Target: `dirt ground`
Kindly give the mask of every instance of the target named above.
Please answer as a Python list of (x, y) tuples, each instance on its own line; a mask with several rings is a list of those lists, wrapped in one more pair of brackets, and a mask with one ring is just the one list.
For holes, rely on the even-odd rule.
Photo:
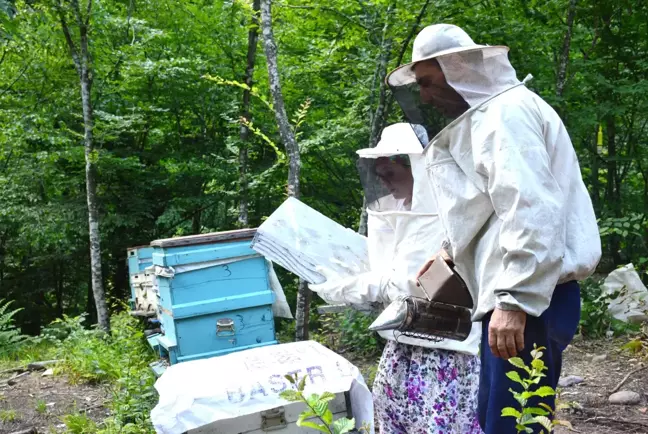
[[(569, 346), (564, 356), (562, 377), (573, 375), (581, 377), (585, 380), (578, 385), (562, 388), (560, 400), (572, 408), (562, 411), (558, 418), (568, 420), (579, 433), (594, 434), (648, 433), (648, 369), (632, 374), (619, 390), (633, 391), (641, 395), (641, 402), (636, 405), (613, 405), (608, 402), (608, 398), (616, 386), (630, 373), (636, 369), (647, 364), (647, 360), (620, 349), (627, 342), (628, 338), (611, 340), (587, 341), (577, 340)], [(561, 427), (556, 432), (560, 434), (568, 434), (569, 430)]]
[[(632, 391), (641, 394), (641, 402), (636, 405), (612, 405), (607, 400), (612, 391), (628, 374), (642, 366), (648, 366), (648, 360), (621, 350), (628, 338), (623, 339), (590, 341), (579, 340), (570, 345), (565, 353), (563, 368), (563, 377), (572, 375), (582, 377), (582, 383), (562, 389), (560, 400), (570, 408), (560, 411), (559, 418), (570, 422), (575, 431), (560, 427), (555, 433), (564, 434), (575, 432), (590, 434), (648, 434), (648, 369), (632, 374), (619, 390)], [(64, 428), (61, 417), (76, 411), (83, 413), (98, 423), (109, 415), (103, 404), (108, 396), (106, 390), (99, 386), (87, 385), (70, 385), (64, 376), (42, 376), (42, 371), (26, 372), (10, 385), (6, 381), (19, 373), (7, 373), (0, 376), (0, 434), (8, 434), (32, 427), (36, 428), (39, 434), (61, 432)], [(367, 379), (371, 379), (373, 367), (377, 364), (377, 358), (373, 357), (369, 360), (354, 359), (350, 354), (344, 354), (360, 368)]]
[(103, 406), (106, 396), (106, 391), (99, 386), (85, 385), (70, 385), (64, 376), (42, 376), (42, 371), (27, 372), (13, 381), (14, 385), (8, 385), (6, 381), (20, 373), (3, 374), (0, 380), (0, 433), (7, 434), (30, 428), (36, 428), (39, 434), (47, 434), (65, 431), (61, 416), (76, 412), (83, 413), (96, 422), (99, 422), (107, 417), (107, 411)]

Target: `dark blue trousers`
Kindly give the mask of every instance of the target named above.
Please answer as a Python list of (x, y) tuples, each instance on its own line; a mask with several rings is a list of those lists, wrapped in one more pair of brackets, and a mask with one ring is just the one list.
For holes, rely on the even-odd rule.
[[(580, 287), (576, 281), (558, 285), (555, 289), (548, 309), (539, 317), (527, 316), (524, 338), (525, 348), (519, 355), (529, 367), (532, 359), (530, 353), (534, 345), (546, 347), (542, 359), (547, 367), (546, 377), (541, 380), (540, 385), (549, 385), (555, 389), (560, 376), (562, 364), (562, 353), (575, 335), (580, 318)], [(492, 312), (482, 319), (482, 337), (480, 350), (481, 369), (478, 406), (479, 422), (485, 434), (516, 434), (515, 417), (501, 417), (501, 412), (504, 407), (511, 407), (519, 409), (519, 405), (508, 390), (521, 391), (521, 386), (505, 377), (507, 372), (517, 370), (522, 378), (528, 378), (528, 374), (514, 367), (507, 361), (494, 356), (488, 345), (488, 330)], [(555, 397), (548, 397), (529, 401), (528, 407), (537, 406), (538, 402), (543, 402), (555, 409)], [(534, 432), (541, 432), (541, 425), (532, 425)]]

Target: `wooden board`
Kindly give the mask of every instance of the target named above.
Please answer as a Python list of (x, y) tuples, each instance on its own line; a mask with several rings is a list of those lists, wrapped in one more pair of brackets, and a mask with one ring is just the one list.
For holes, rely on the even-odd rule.
[(150, 246), (164, 248), (185, 246), (201, 244), (216, 243), (230, 241), (239, 241), (253, 238), (256, 233), (256, 228), (249, 229), (244, 229), (220, 232), (187, 236), (157, 240), (152, 242)]

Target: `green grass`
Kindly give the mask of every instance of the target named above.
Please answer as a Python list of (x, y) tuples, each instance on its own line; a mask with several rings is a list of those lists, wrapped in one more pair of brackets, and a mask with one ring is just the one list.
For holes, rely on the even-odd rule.
[(36, 412), (42, 415), (43, 414), (47, 413), (47, 405), (45, 401), (41, 399), (39, 399), (36, 401), (35, 410)]
[(20, 416), (17, 411), (11, 409), (9, 410), (0, 410), (0, 421), (7, 423), (8, 422), (13, 422), (20, 419)]

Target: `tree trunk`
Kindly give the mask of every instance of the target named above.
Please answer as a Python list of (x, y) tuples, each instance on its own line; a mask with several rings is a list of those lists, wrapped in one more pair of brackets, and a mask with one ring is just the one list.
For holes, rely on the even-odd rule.
[[(240, 137), (241, 143), (239, 149), (239, 211), (238, 222), (240, 227), (248, 227), (249, 223), (248, 208), (249, 203), (248, 192), (248, 179), (247, 175), (248, 167), (248, 143), (250, 131), (246, 125), (241, 124), (240, 131)], [(248, 33), (247, 63), (245, 73), (244, 82), (250, 89), (253, 85), (253, 77), (256, 58), (259, 22), (258, 17), (260, 9), (260, 0), (253, 0), (253, 14), (251, 20), (251, 26)], [(250, 107), (250, 90), (243, 90), (243, 100), (241, 117), (249, 121), (251, 120)]]
[(567, 67), (569, 62), (569, 58), (573, 28), (576, 10), (576, 0), (570, 0), (567, 19), (567, 27), (563, 42), (562, 52), (558, 68), (557, 75), (556, 93), (558, 97), (562, 97), (566, 83), (567, 73)]
[[(618, 183), (618, 173), (616, 141), (616, 123), (613, 115), (609, 115), (606, 120), (608, 158), (607, 165), (607, 178), (606, 201), (608, 206), (611, 210), (614, 217), (621, 217), (620, 190)], [(611, 234), (609, 244), (610, 254), (616, 267), (622, 263), (620, 251), (621, 241), (618, 234)]]
[(600, 193), (599, 170), (599, 164), (600, 156), (598, 152), (598, 127), (594, 133), (593, 148), (592, 153), (590, 183), (591, 181), (592, 195), (591, 193), (594, 208), (597, 214), (601, 212), (601, 204), (600, 206), (601, 198)]
[[(260, 4), (261, 16), (261, 26), (265, 53), (267, 61), (270, 89), (273, 98), (276, 122), (277, 122), (281, 139), (285, 147), (289, 165), (287, 185), (287, 191), (288, 195), (296, 198), (300, 198), (300, 186), (299, 182), (301, 165), (299, 148), (285, 109), (278, 70), (277, 49), (272, 29), (271, 0), (261, 0)], [(308, 340), (308, 332), (310, 291), (305, 281), (300, 281), (298, 289), (296, 308), (296, 340)]]
[[(377, 66), (376, 74), (379, 85), (379, 101), (371, 120), (369, 143), (369, 147), (375, 147), (379, 140), (381, 132), (384, 126), (387, 112), (386, 108), (387, 88), (385, 81), (388, 65), (391, 53), (391, 39), (387, 37), (389, 26), (389, 13), (392, 7), (388, 7), (387, 17), (383, 28), (380, 51), (380, 57)], [(358, 229), (358, 233), (364, 236), (367, 236), (367, 225), (366, 198), (363, 197), (363, 204)]]
[(121, 299), (125, 299), (130, 298), (130, 291), (129, 274), (127, 264), (127, 258), (121, 249), (118, 251), (113, 251), (112, 257), (116, 259), (115, 273), (112, 279), (115, 295)]
[(71, 12), (77, 23), (79, 30), (79, 44), (78, 48), (72, 38), (66, 18), (67, 14), (59, 0), (57, 8), (63, 32), (80, 79), (81, 96), (83, 109), (86, 186), (88, 213), (90, 248), (91, 275), (92, 289), (96, 307), (98, 324), (105, 332), (110, 333), (110, 320), (103, 286), (100, 242), (99, 217), (96, 180), (97, 176), (97, 163), (98, 155), (94, 147), (93, 132), (93, 114), (91, 97), (92, 75), (88, 42), (89, 21), (91, 14), (92, 0), (88, 0), (86, 14), (84, 18), (77, 0), (70, 0)]
[(92, 276), (88, 274), (87, 290), (86, 303), (86, 311), (88, 315), (86, 324), (94, 324), (96, 321), (96, 308), (92, 308), (95, 306), (92, 286)]
[(55, 291), (56, 305), (56, 314), (57, 318), (63, 318), (64, 309), (63, 308), (64, 279), (64, 267), (63, 262), (58, 262), (60, 263), (55, 264), (55, 271), (56, 287)]

